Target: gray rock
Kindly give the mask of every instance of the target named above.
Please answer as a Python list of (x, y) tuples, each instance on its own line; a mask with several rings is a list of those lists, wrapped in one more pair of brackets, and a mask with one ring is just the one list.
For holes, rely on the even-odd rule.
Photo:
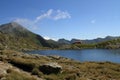
[(44, 64), (39, 67), (39, 70), (44, 74), (53, 74), (51, 73), (55, 74), (60, 73), (62, 70), (62, 65), (61, 67), (58, 63), (54, 63), (53, 62), (45, 64)]

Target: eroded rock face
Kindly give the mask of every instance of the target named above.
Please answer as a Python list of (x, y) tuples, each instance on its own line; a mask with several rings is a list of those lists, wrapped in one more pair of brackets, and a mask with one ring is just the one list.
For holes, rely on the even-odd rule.
[(53, 74), (51, 73), (55, 74), (60, 73), (62, 70), (62, 66), (61, 66), (57, 63), (46, 63), (48, 64), (44, 64), (39, 67), (40, 71), (45, 74)]

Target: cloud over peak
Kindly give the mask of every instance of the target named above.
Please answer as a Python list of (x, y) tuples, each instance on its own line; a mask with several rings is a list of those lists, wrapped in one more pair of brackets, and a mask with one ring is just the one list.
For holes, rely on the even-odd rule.
[(42, 37), (46, 40), (52, 40), (57, 41), (59, 39), (53, 38), (51, 38), (47, 36), (44, 36), (46, 37)]
[(46, 19), (55, 20), (55, 21), (63, 19), (70, 19), (71, 18), (70, 14), (66, 11), (57, 10), (49, 9), (49, 10), (42, 14), (34, 18), (36, 19), (32, 20), (24, 18), (17, 18), (13, 21), (19, 23), (28, 28), (33, 29), (37, 29), (38, 27), (37, 28), (37, 23), (38, 23), (43, 20)]

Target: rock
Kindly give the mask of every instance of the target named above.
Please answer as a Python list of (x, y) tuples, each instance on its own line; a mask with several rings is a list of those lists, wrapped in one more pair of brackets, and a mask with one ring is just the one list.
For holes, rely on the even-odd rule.
[(50, 58), (54, 60), (60, 60), (62, 57), (55, 55), (53, 56), (47, 56)]
[(3, 78), (5, 78), (3, 77), (7, 74), (7, 70), (13, 67), (8, 64), (1, 61), (0, 62), (0, 80)]
[(53, 74), (51, 73), (55, 74), (60, 73), (62, 69), (62, 65), (61, 67), (58, 63), (52, 63), (54, 62), (50, 63), (44, 64), (39, 67), (39, 70), (44, 74)]

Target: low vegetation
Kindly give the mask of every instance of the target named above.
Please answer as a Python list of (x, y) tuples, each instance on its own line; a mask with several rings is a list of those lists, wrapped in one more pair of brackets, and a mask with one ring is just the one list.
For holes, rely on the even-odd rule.
[(37, 80), (33, 77), (29, 76), (25, 74), (20, 73), (13, 70), (11, 70), (8, 74), (7, 76), (6, 74), (6, 80)]
[[(6, 62), (4, 63), (9, 63), (16, 67), (33, 75), (35, 75), (39, 77), (40, 78), (47, 80), (119, 80), (120, 78), (120, 64), (108, 62), (85, 62), (83, 63), (69, 59), (57, 56), (44, 56), (38, 55), (26, 54), (14, 51), (8, 50), (2, 50), (0, 54), (0, 60)], [(58, 63), (61, 67), (62, 65), (62, 70), (60, 73), (46, 74), (45, 74), (38, 68), (42, 65), (49, 62), (49, 63), (53, 62)], [(19, 73), (12, 70), (8, 70), (9, 73), (6, 76), (7, 80), (34, 80), (36, 79), (29, 77), (31, 76), (24, 76), (24, 74)]]

